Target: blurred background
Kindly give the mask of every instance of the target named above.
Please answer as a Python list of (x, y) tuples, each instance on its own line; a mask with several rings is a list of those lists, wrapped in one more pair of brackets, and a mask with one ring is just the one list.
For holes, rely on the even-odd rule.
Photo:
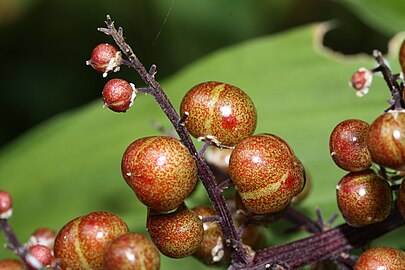
[[(94, 46), (111, 39), (97, 32), (96, 28), (102, 26), (106, 14), (111, 14), (112, 18), (125, 27), (125, 34), (145, 65), (157, 64), (159, 81), (164, 79), (200, 57), (220, 48), (249, 39), (260, 36), (273, 34), (297, 26), (320, 21), (333, 21), (335, 28), (325, 36), (324, 45), (344, 54), (370, 53), (375, 47), (387, 51), (386, 42), (403, 26), (400, 19), (396, 25), (394, 20), (401, 17), (400, 11), (405, 1), (376, 1), (274, 0), (221, 0), (117, 0), (113, 1), (103, 0), (72, 1), (49, 0), (0, 0), (0, 53), (1, 59), (0, 72), (1, 84), (0, 129), (0, 150), (30, 128), (59, 113), (80, 106), (100, 97), (104, 82), (85, 65)], [(129, 78), (128, 69), (123, 69), (123, 76)]]

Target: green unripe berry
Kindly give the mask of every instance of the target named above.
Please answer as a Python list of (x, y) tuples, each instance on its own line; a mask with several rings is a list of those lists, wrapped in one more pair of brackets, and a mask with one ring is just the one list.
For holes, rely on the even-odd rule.
[(252, 101), (241, 89), (231, 85), (219, 82), (210, 81), (196, 85), (185, 95), (181, 103), (180, 109), (181, 115), (188, 113), (185, 124), (191, 135), (197, 138), (201, 137), (214, 136), (222, 145), (232, 146), (236, 144), (242, 139), (252, 135), (255, 131), (257, 118), (256, 110)]
[(164, 212), (172, 210), (176, 208), (187, 198), (194, 188), (197, 182), (197, 167), (195, 162), (188, 150), (180, 141), (171, 137), (160, 136), (154, 137), (147, 137), (136, 140), (127, 148), (123, 156), (121, 166), (122, 170), (122, 174), (128, 185), (132, 188), (136, 195), (142, 203), (158, 212)]

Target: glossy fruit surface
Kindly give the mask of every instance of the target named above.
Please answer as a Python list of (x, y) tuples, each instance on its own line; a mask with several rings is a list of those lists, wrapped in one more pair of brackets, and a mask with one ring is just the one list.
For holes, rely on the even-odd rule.
[(372, 164), (371, 156), (367, 147), (367, 136), (369, 128), (369, 124), (361, 120), (353, 119), (349, 119), (340, 123), (335, 127), (330, 136), (329, 145), (331, 155), (337, 166), (347, 171), (361, 171), (370, 168)]
[(160, 255), (156, 247), (149, 239), (142, 235), (137, 233), (128, 233), (112, 241), (108, 247), (104, 255), (104, 270), (158, 270), (160, 267)]
[(25, 257), (27, 258), (27, 262), (32, 268), (36, 269), (47, 266), (50, 266), (54, 259), (50, 249), (48, 247), (41, 245), (33, 245), (28, 248), (28, 253), (34, 257), (36, 259), (33, 259), (29, 256)]
[(127, 183), (133, 190), (141, 202), (147, 206), (159, 212), (163, 212), (172, 210), (178, 207), (188, 196), (194, 188), (197, 182), (197, 168), (194, 160), (185, 146), (178, 140), (171, 137), (159, 136), (154, 137), (147, 137), (136, 140), (127, 148), (123, 156), (121, 166), (122, 170), (122, 174)]
[(362, 253), (357, 262), (355, 266), (355, 270), (396, 270), (405, 269), (405, 253), (401, 250), (396, 249), (388, 247), (374, 247)]
[(152, 240), (159, 250), (165, 255), (172, 258), (182, 258), (193, 254), (199, 246), (203, 238), (203, 223), (197, 214), (183, 204), (175, 211), (168, 214), (149, 213), (147, 223), (147, 228)]
[(398, 193), (398, 198), (397, 202), (398, 210), (399, 210), (401, 214), (405, 221), (405, 182), (402, 182), (400, 189)]
[(182, 116), (185, 112), (189, 113), (185, 123), (187, 128), (191, 135), (197, 138), (200, 137), (213, 136), (224, 145), (233, 146), (241, 140), (253, 134), (256, 127), (256, 123), (257, 119), (256, 110), (252, 101), (242, 90), (234, 86), (224, 83), (211, 81), (199, 84), (190, 89), (181, 102), (180, 111)]
[(124, 221), (116, 215), (106, 212), (92, 212), (90, 214), (76, 218), (66, 224), (59, 232), (55, 239), (54, 252), (55, 258), (59, 260), (60, 266), (63, 270), (69, 268), (73, 270), (77, 270), (94, 269), (94, 270), (103, 269), (103, 254), (111, 241), (127, 233), (128, 228)]
[(304, 170), (303, 165), (286, 142), (276, 135), (270, 134), (261, 134), (249, 137), (237, 144), (231, 155), (229, 169), (231, 178), (239, 192), (243, 203), (249, 211), (258, 214), (265, 214), (279, 212), (290, 204), (292, 198), (298, 194), (303, 189), (304, 183)]
[[(203, 225), (204, 233), (202, 242), (196, 250), (192, 255), (200, 261), (207, 265), (213, 265), (217, 266), (222, 265), (230, 261), (230, 255), (225, 246), (224, 241), (223, 235), (219, 225), (217, 222), (205, 222)], [(216, 214), (213, 208), (205, 206), (199, 206), (191, 209), (198, 215), (200, 219), (215, 216)]]
[(135, 97), (135, 93), (133, 87), (126, 81), (121, 79), (115, 78), (117, 79), (112, 79), (107, 82), (104, 87), (102, 94), (105, 106), (112, 110), (116, 112), (124, 112), (132, 106)]
[(341, 179), (337, 186), (337, 201), (339, 209), (348, 224), (355, 227), (359, 227), (379, 222), (388, 217), (392, 206), (393, 198), (391, 189), (387, 181), (381, 178), (370, 169), (365, 171), (349, 173)]
[(103, 43), (98, 45), (93, 49), (90, 60), (85, 63), (91, 66), (97, 71), (105, 74), (104, 77), (109, 72), (114, 72), (118, 71), (121, 63), (121, 53), (112, 45), (107, 43)]
[(397, 170), (405, 170), (405, 112), (394, 111), (390, 111), (381, 115), (371, 124), (368, 135), (367, 141), (367, 145), (374, 162), (382, 166)]

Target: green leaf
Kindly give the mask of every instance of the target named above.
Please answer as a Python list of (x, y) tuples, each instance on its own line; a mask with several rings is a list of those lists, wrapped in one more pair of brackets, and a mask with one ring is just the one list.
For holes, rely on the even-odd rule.
[(405, 9), (405, 1), (399, 0), (384, 1), (374, 0), (342, 0), (341, 3), (345, 5), (358, 15), (357, 16), (363, 20), (369, 25), (374, 28), (387, 35), (393, 35), (399, 32), (404, 31), (405, 23), (405, 18), (403, 12)]
[[(273, 36), (249, 41), (214, 53), (180, 71), (163, 85), (175, 106), (179, 106), (182, 97), (189, 88), (202, 81), (213, 80), (223, 81), (241, 87), (256, 104), (258, 115), (257, 133), (266, 132), (277, 134), (288, 142), (305, 165), (311, 176), (313, 188), (308, 199), (299, 207), (314, 217), (315, 207), (320, 207), (326, 217), (338, 212), (335, 197), (335, 186), (345, 172), (336, 167), (329, 155), (328, 140), (334, 126), (345, 119), (356, 118), (371, 122), (387, 107), (385, 100), (390, 96), (382, 79), (376, 78), (370, 94), (359, 100), (347, 83), (353, 73), (361, 66), (371, 67), (376, 66), (371, 58), (361, 57), (347, 59), (330, 53), (319, 46), (318, 38), (324, 27), (320, 25), (310, 25)], [(154, 120), (169, 128), (169, 123), (151, 97), (139, 95), (129, 113), (119, 114), (103, 109), (101, 100), (53, 118), (30, 132), (0, 153), (0, 187), (12, 193), (14, 200), (14, 214), (10, 221), (22, 241), (26, 241), (30, 233), (40, 226), (47, 226), (57, 230), (73, 218), (93, 211), (104, 210), (116, 213), (124, 219), (133, 231), (145, 233), (145, 209), (126, 185), (120, 173), (120, 161), (125, 148), (134, 140), (140, 137), (160, 134), (151, 126)], [(190, 269), (191, 264), (195, 270), (206, 268), (191, 258), (176, 260), (163, 258), (162, 269)], [(277, 229), (286, 225), (276, 225), (275, 229), (265, 229), (271, 244), (284, 242), (297, 236), (286, 238), (281, 236)], [(204, 202), (206, 197), (201, 186), (188, 202), (190, 206)], [(385, 244), (398, 246), (400, 237), (389, 237)], [(0, 257), (9, 256), (9, 251), (1, 250)], [(398, 71), (398, 65), (393, 61), (392, 68)], [(98, 76), (89, 69), (89, 76)], [(137, 52), (141, 59), (143, 52)]]

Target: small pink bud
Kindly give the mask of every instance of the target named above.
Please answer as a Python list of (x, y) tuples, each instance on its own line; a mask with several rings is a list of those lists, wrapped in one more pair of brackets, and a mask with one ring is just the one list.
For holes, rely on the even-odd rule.
[(29, 265), (33, 268), (36, 269), (40, 269), (51, 264), (53, 260), (53, 257), (50, 249), (42, 245), (34, 245), (28, 248), (28, 252), (26, 256), (26, 260)]
[(31, 235), (27, 243), (28, 246), (38, 245), (42, 245), (45, 246), (51, 250), (53, 250), (54, 240), (55, 242), (56, 233), (52, 230), (48, 228), (39, 228)]
[(3, 190), (0, 190), (0, 219), (5, 219), (9, 218), (12, 214), (12, 200), (11, 195), (7, 192)]
[(116, 72), (120, 70), (120, 66), (122, 57), (121, 56), (121, 52), (117, 50), (114, 46), (106, 43), (100, 44), (96, 46), (92, 52), (91, 59), (86, 62), (86, 64), (91, 66), (97, 71), (103, 73), (103, 77), (106, 77), (109, 72)]
[(356, 95), (360, 97), (368, 93), (369, 87), (371, 86), (372, 80), (372, 75), (373, 75), (371, 71), (365, 68), (361, 68), (356, 72), (354, 73), (349, 84), (352, 87), (356, 90)]
[(127, 82), (127, 81), (118, 78), (108, 81), (104, 87), (102, 94), (105, 106), (112, 110), (116, 112), (124, 112), (132, 106), (136, 95), (136, 90), (134, 85)]

